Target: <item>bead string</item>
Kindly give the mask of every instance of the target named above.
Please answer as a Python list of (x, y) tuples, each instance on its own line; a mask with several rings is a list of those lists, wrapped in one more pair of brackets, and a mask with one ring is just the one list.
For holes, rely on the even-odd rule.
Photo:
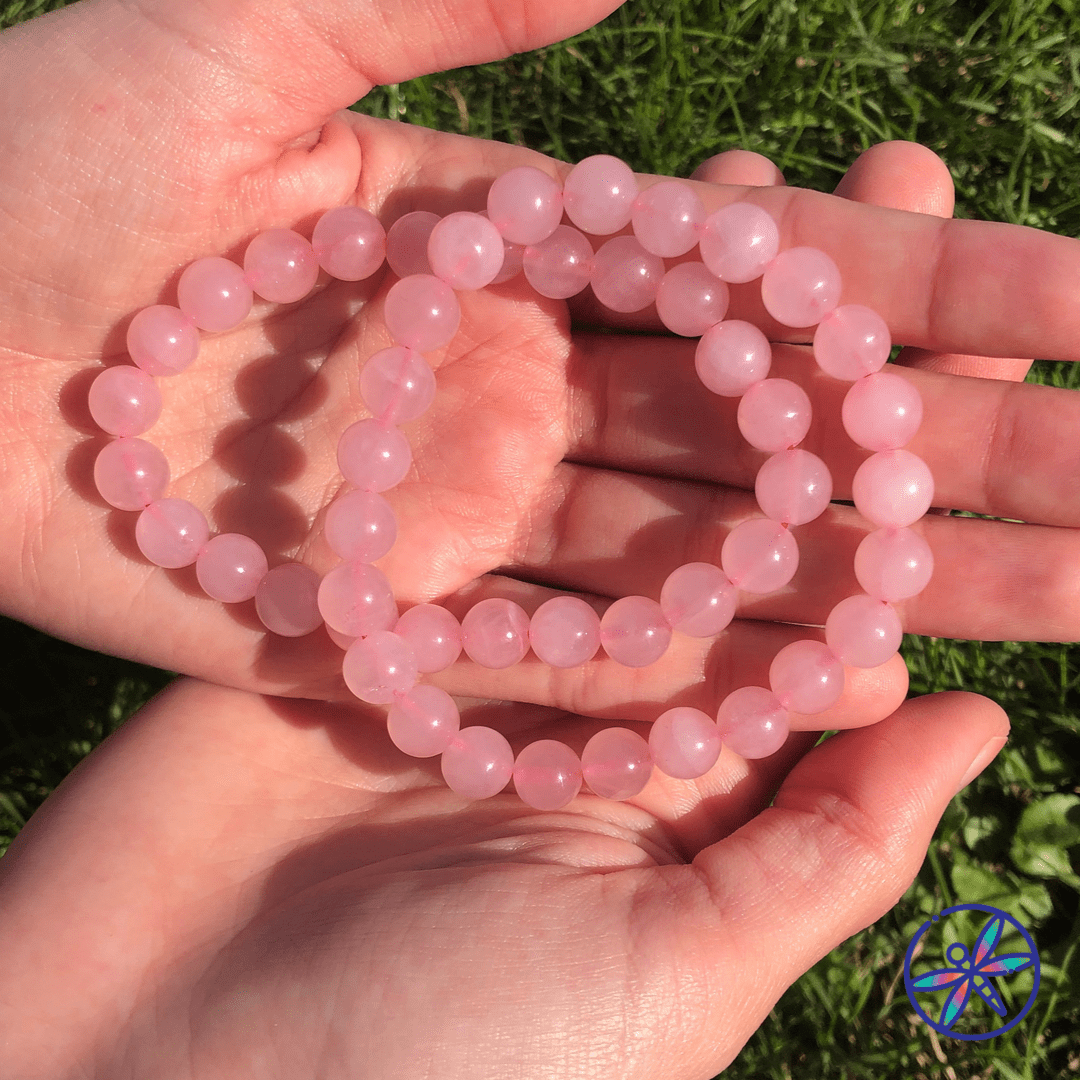
[[(155, 304), (135, 314), (126, 336), (132, 364), (107, 368), (93, 382), (88, 400), (94, 421), (115, 437), (98, 455), (93, 472), (100, 495), (116, 509), (139, 511), (135, 539), (148, 561), (172, 569), (192, 564), (206, 594), (227, 604), (252, 599), (268, 631), (299, 637), (322, 625), (344, 651), (343, 678), (351, 692), (366, 703), (387, 704), (389, 737), (407, 755), (440, 758), (448, 786), (471, 799), (491, 797), (512, 779), (522, 801), (543, 810), (563, 807), (586, 783), (597, 796), (626, 800), (642, 790), (654, 768), (674, 778), (694, 779), (712, 768), (724, 744), (747, 759), (769, 756), (784, 743), (791, 713), (816, 714), (834, 705), (844, 688), (844, 666), (875, 667), (893, 657), (903, 634), (893, 603), (919, 594), (932, 574), (932, 554), (911, 527), (931, 506), (934, 482), (925, 463), (904, 448), (922, 423), (922, 399), (907, 379), (882, 370), (892, 346), (886, 323), (871, 308), (840, 304), (841, 274), (828, 254), (806, 246), (780, 251), (777, 226), (767, 212), (750, 203), (733, 203), (709, 215), (691, 185), (665, 179), (642, 191), (626, 163), (600, 154), (576, 164), (562, 185), (532, 166), (512, 169), (491, 184), (486, 213), (406, 214), (386, 233), (374, 215), (356, 206), (331, 209), (317, 222), (310, 242), (288, 229), (270, 229), (251, 240), (241, 266), (222, 258), (201, 258), (184, 269), (175, 306)], [(637, 595), (618, 599), (599, 617), (580, 597), (556, 596), (531, 616), (509, 599), (484, 599), (458, 621), (441, 606), (421, 603), (400, 616), (387, 578), (374, 564), (396, 540), (396, 519), (381, 493), (401, 482), (411, 467), (411, 450), (397, 424), (420, 417), (435, 398), (435, 378), (422, 353), (451, 343), (461, 317), (455, 291), (479, 289), (522, 273), (538, 294), (564, 300), (590, 286), (599, 301), (612, 310), (632, 313), (655, 303), (660, 320), (674, 334), (699, 338), (694, 367), (706, 389), (739, 400), (737, 426), (750, 445), (770, 455), (758, 471), (754, 493), (765, 516), (743, 521), (724, 539), (719, 568), (703, 561), (681, 565), (666, 578), (659, 601)], [(361, 370), (359, 389), (372, 417), (349, 425), (338, 442), (338, 468), (353, 488), (329, 505), (325, 537), (342, 562), (322, 579), (301, 563), (270, 568), (259, 544), (240, 533), (211, 534), (203, 513), (185, 500), (164, 497), (170, 469), (161, 450), (139, 437), (157, 421), (162, 401), (153, 377), (177, 374), (196, 360), (200, 331), (230, 330), (248, 316), (255, 293), (270, 302), (295, 303), (313, 290), (320, 267), (334, 278), (356, 282), (377, 272), (385, 259), (399, 279), (386, 294), (383, 314), (394, 344), (370, 357)], [(727, 695), (714, 718), (693, 707), (670, 708), (655, 721), (648, 739), (618, 726), (594, 734), (580, 755), (554, 739), (534, 742), (514, 756), (506, 737), (487, 726), (463, 727), (451, 695), (417, 678), (449, 667), (463, 651), (478, 665), (504, 669), (533, 651), (542, 662), (565, 668), (587, 662), (603, 647), (610, 659), (629, 667), (646, 667), (664, 655), (674, 630), (699, 638), (719, 635), (735, 615), (737, 593), (768, 594), (788, 585), (798, 567), (799, 549), (790, 529), (819, 517), (832, 499), (832, 478), (823, 460), (798, 446), (811, 426), (811, 403), (801, 386), (769, 375), (772, 347), (752, 323), (726, 319), (729, 284), (759, 279), (764, 307), (780, 325), (815, 328), (812, 352), (826, 374), (852, 383), (843, 402), (842, 423), (855, 444), (872, 452), (853, 477), (853, 500), (875, 529), (858, 545), (853, 569), (864, 592), (837, 603), (826, 620), (825, 641), (799, 640), (780, 650), (770, 666), (769, 687), (746, 686)], [(664, 265), (698, 247), (700, 260)], [(607, 238), (595, 252), (585, 233)]]

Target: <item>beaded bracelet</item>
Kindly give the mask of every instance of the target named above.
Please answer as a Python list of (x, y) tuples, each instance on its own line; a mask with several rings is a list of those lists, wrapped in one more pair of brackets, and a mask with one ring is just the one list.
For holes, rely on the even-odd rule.
[[(133, 365), (106, 368), (93, 382), (88, 400), (95, 422), (116, 438), (99, 453), (93, 470), (98, 491), (112, 507), (138, 512), (135, 540), (149, 562), (172, 569), (193, 564), (206, 594), (229, 604), (252, 599), (268, 631), (299, 637), (323, 625), (344, 651), (343, 680), (363, 702), (388, 705), (389, 737), (407, 755), (440, 758), (450, 788), (469, 798), (490, 798), (512, 779), (522, 801), (541, 810), (562, 808), (587, 784), (596, 795), (623, 800), (640, 793), (653, 769), (688, 780), (708, 772), (724, 744), (747, 759), (769, 756), (787, 739), (790, 713), (817, 714), (834, 705), (844, 688), (843, 666), (877, 667), (895, 654), (903, 632), (892, 603), (917, 595), (931, 578), (933, 559), (926, 542), (910, 528), (932, 505), (933, 481), (925, 462), (903, 448), (919, 429), (923, 403), (910, 381), (881, 369), (891, 353), (890, 333), (878, 313), (859, 305), (838, 306), (842, 279), (831, 257), (811, 247), (780, 250), (777, 226), (767, 212), (748, 202), (733, 203), (708, 215), (693, 186), (666, 178), (641, 191), (628, 165), (605, 154), (576, 164), (562, 185), (536, 167), (515, 167), (492, 183), (485, 213), (407, 214), (386, 231), (368, 210), (339, 206), (320, 217), (310, 242), (288, 229), (270, 229), (251, 240), (241, 266), (220, 257), (189, 264), (178, 281), (177, 306), (153, 305), (135, 314), (126, 336)], [(668, 574), (658, 601), (635, 595), (614, 601), (601, 618), (580, 597), (556, 596), (530, 616), (510, 599), (484, 599), (458, 621), (440, 605), (420, 604), (400, 615), (386, 576), (374, 565), (395, 543), (396, 517), (382, 494), (409, 474), (412, 451), (397, 425), (423, 415), (435, 396), (435, 377), (421, 354), (452, 342), (461, 316), (455, 292), (509, 280), (521, 271), (539, 295), (564, 300), (590, 286), (599, 302), (617, 312), (637, 312), (654, 303), (661, 322), (676, 335), (699, 338), (694, 363), (702, 384), (718, 395), (739, 398), (738, 427), (750, 445), (769, 454), (757, 475), (754, 492), (763, 515), (735, 526), (723, 543), (719, 568), (703, 561), (681, 565)], [(271, 302), (294, 303), (312, 292), (320, 267), (334, 278), (355, 282), (375, 274), (385, 259), (399, 279), (385, 295), (384, 318), (394, 344), (368, 358), (360, 374), (360, 393), (372, 416), (349, 425), (338, 444), (339, 470), (353, 487), (328, 506), (324, 535), (342, 562), (322, 578), (295, 561), (273, 568), (256, 541), (234, 532), (213, 536), (201, 512), (186, 500), (164, 498), (170, 470), (161, 450), (139, 438), (160, 415), (161, 398), (153, 377), (180, 373), (197, 358), (200, 331), (230, 330), (248, 316), (255, 293)], [(674, 630), (696, 637), (718, 636), (733, 619), (738, 591), (765, 595), (790, 583), (800, 559), (792, 528), (816, 519), (832, 500), (832, 478), (823, 460), (798, 447), (811, 425), (811, 400), (798, 384), (769, 376), (771, 346), (750, 322), (726, 319), (729, 284), (759, 279), (764, 308), (782, 326), (814, 327), (813, 354), (826, 374), (852, 383), (841, 408), (843, 426), (855, 444), (872, 452), (853, 477), (854, 506), (876, 527), (858, 546), (853, 568), (864, 593), (840, 601), (825, 621), (825, 641), (799, 640), (780, 650), (770, 666), (769, 688), (745, 686), (727, 695), (714, 718), (695, 708), (671, 708), (655, 720), (648, 740), (617, 726), (594, 734), (579, 755), (554, 739), (534, 742), (515, 755), (504, 735), (486, 726), (463, 727), (451, 695), (417, 679), (453, 664), (463, 650), (478, 665), (505, 669), (533, 651), (541, 661), (563, 669), (587, 662), (601, 649), (627, 667), (645, 667), (663, 656)], [(697, 246), (701, 259), (664, 266)], [(586, 234), (607, 239), (594, 251)]]

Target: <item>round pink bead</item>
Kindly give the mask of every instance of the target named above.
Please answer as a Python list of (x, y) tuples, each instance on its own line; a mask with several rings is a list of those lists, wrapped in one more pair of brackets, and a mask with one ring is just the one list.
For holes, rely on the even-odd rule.
[(638, 194), (638, 186), (633, 173), (625, 163), (613, 156), (600, 154), (583, 159), (568, 174), (563, 187), (563, 199), (565, 212), (573, 224), (585, 232), (597, 235), (608, 235), (618, 232), (630, 222), (634, 200)]
[(375, 216), (363, 208), (352, 206), (343, 206), (329, 210), (320, 217), (313, 230), (311, 245), (318, 262), (328, 274), (339, 280), (354, 281), (365, 279), (377, 271), (386, 257), (386, 231)]
[(491, 283), (501, 269), (504, 249), (501, 235), (495, 226), (485, 216), (468, 212), (456, 212), (444, 217), (433, 229), (428, 240), (428, 260), (433, 273), (455, 290), (473, 290), (480, 289)]
[(270, 570), (260, 581), (255, 594), (256, 611), (263, 624), (272, 632), (285, 637), (298, 637), (307, 635), (322, 625), (323, 621), (318, 609), (317, 597), (320, 580), (315, 572), (303, 564), (287, 563)]
[(775, 222), (766, 211), (752, 204), (737, 202), (717, 210), (706, 219), (699, 243), (702, 260), (712, 273), (722, 280), (733, 283), (749, 282), (760, 276), (779, 251), (779, 233)]
[(133, 362), (148, 374), (154, 376), (166, 376), (178, 374), (190, 366), (197, 357), (200, 343), (197, 325), (178, 308), (166, 305), (153, 305), (138, 311), (126, 331), (126, 346)]
[(852, 482), (852, 496), (856, 507), (863, 516), (876, 525), (904, 527), (913, 523), (923, 516), (932, 504), (934, 492), (934, 481), (929, 469), (922, 459), (903, 449), (878, 452), (864, 462), (856, 472)]
[(771, 756), (785, 743), (789, 729), (789, 717), (776, 695), (761, 687), (747, 686), (730, 693), (720, 707), (717, 717), (717, 727), (721, 739), (732, 751), (746, 759), (756, 759)]
[(417, 660), (418, 670), (422, 673), (431, 673), (441, 671), (449, 667), (458, 659), (463, 647), (461, 626), (453, 615), (444, 608), (431, 604), (418, 604), (400, 616), (393, 630), (412, 645)]
[(371, 563), (385, 555), (392, 547), (397, 535), (396, 521), (392, 508), (382, 496), (373, 491), (357, 489), (338, 497), (327, 509), (324, 525), (324, 531), (328, 544), (337, 556), (343, 560)]
[(766, 452), (777, 452), (794, 446), (806, 436), (812, 419), (812, 409), (809, 397), (801, 387), (789, 380), (774, 378), (760, 381), (751, 386), (742, 397), (737, 410), (738, 426), (746, 441), (756, 448)]
[(164, 568), (173, 569), (191, 565), (209, 539), (209, 527), (203, 514), (187, 500), (171, 498), (153, 501), (140, 514), (136, 522), (135, 535), (137, 545), (144, 556), (151, 562)]
[(267, 301), (278, 303), (294, 303), (306, 297), (314, 287), (318, 276), (319, 265), (309, 241), (295, 231), (282, 228), (273, 228), (256, 235), (246, 248), (243, 261), (245, 279), (255, 293)]
[(246, 282), (244, 272), (238, 265), (222, 257), (209, 257), (194, 261), (182, 273), (177, 284), (178, 306), (201, 330), (218, 332), (232, 329), (245, 319), (250, 312), (253, 300), (252, 289)]
[(664, 273), (663, 260), (647, 252), (633, 236), (619, 236), (606, 241), (595, 254), (590, 281), (595, 296), (609, 311), (632, 312), (642, 310), (654, 301)]
[(609, 657), (627, 667), (645, 667), (659, 660), (667, 650), (672, 632), (657, 601), (641, 596), (628, 596), (615, 601), (602, 616), (600, 630), (601, 642)]
[(826, 641), (831, 651), (846, 665), (859, 668), (874, 668), (888, 661), (899, 650), (903, 633), (900, 619), (894, 608), (887, 603), (867, 595), (859, 594), (845, 599), (836, 605), (829, 614), (825, 627)]
[(463, 647), (468, 656), (476, 663), (488, 668), (499, 669), (509, 667), (523, 659), (529, 649), (529, 617), (519, 605), (508, 599), (490, 598), (476, 604), (466, 613), (461, 623)]
[(800, 525), (816, 519), (826, 508), (831, 500), (833, 487), (831, 475), (824, 461), (810, 452), (800, 449), (790, 449), (773, 454), (759, 469), (755, 482), (755, 494), (760, 507), (767, 517), (782, 524)]
[(94, 421), (106, 432), (119, 436), (132, 436), (142, 434), (155, 424), (161, 413), (162, 403), (161, 395), (152, 377), (140, 368), (125, 364), (105, 369), (93, 380), (88, 395), (89, 410)]
[(267, 558), (261, 547), (251, 538), (239, 533), (224, 533), (211, 538), (200, 552), (196, 561), (196, 574), (200, 585), (209, 597), (225, 603), (237, 603), (252, 599), (255, 595), (259, 584), (268, 571)]
[(490, 798), (503, 790), (513, 774), (514, 756), (508, 740), (500, 733), (484, 725), (462, 728), (441, 756), (441, 772), (448, 787), (456, 793), (468, 799)]
[(771, 593), (785, 586), (790, 582), (798, 568), (799, 554), (797, 543), (789, 531), (775, 521), (763, 518), (743, 521), (728, 534), (721, 549), (721, 564), (726, 575), (735, 586), (744, 591), (757, 594)]
[(842, 408), (842, 422), (847, 433), (856, 444), (874, 451), (898, 449), (906, 445), (919, 429), (924, 414), (921, 396), (915, 386), (905, 378), (891, 372), (881, 371), (859, 379), (851, 387), (845, 396)]
[(661, 590), (660, 605), (663, 616), (671, 628), (693, 637), (708, 637), (721, 633), (730, 623), (736, 610), (737, 590), (718, 567), (706, 562), (691, 562), (677, 568), (669, 574)]
[(695, 352), (695, 367), (702, 384), (713, 393), (727, 397), (741, 397), (753, 385), (766, 379), (771, 365), (771, 346), (764, 334), (754, 325), (741, 320), (727, 320), (712, 326), (703, 333)]
[(817, 326), (813, 341), (813, 351), (819, 366), (828, 374), (841, 380), (852, 381), (877, 371), (887, 362), (891, 348), (891, 336), (887, 325), (878, 313), (863, 305), (843, 305), (825, 315)]
[(802, 714), (811, 715), (826, 711), (839, 700), (844, 688), (844, 666), (826, 644), (806, 638), (790, 644), (778, 652), (771, 665), (769, 675), (770, 687), (785, 709)]
[(707, 773), (717, 761), (722, 748), (719, 732), (713, 719), (700, 710), (688, 707), (675, 707), (661, 714), (653, 724), (648, 741), (652, 758), (657, 769), (668, 776), (679, 779), (694, 779)]
[(352, 423), (341, 435), (337, 449), (337, 461), (342, 475), (359, 488), (380, 492), (396, 486), (408, 473), (412, 463), (411, 449), (405, 436), (395, 427), (388, 427), (373, 418)]
[(393, 743), (403, 752), (416, 758), (428, 758), (444, 752), (455, 739), (460, 728), (459, 710), (452, 697), (442, 689), (421, 683), (406, 693), (396, 696), (387, 716), (388, 733)]
[(585, 601), (573, 596), (557, 596), (546, 601), (534, 612), (529, 624), (529, 639), (533, 651), (540, 660), (553, 667), (568, 668), (584, 663), (593, 658), (600, 647), (600, 617)]
[(504, 237), (503, 244), (504, 253), (502, 267), (492, 282), (493, 285), (501, 284), (514, 278), (522, 272), (525, 247), (508, 241)]
[(169, 482), (170, 472), (167, 460), (159, 448), (141, 439), (124, 437), (112, 440), (99, 453), (94, 464), (94, 480), (98, 491), (106, 502), (117, 509), (133, 511), (142, 509), (162, 496)]
[(533, 166), (522, 166), (508, 170), (492, 183), (487, 199), (487, 209), (491, 222), (505, 239), (517, 245), (537, 244), (549, 237), (560, 223), (563, 210), (562, 189), (557, 181)]
[(587, 238), (576, 229), (560, 224), (550, 237), (538, 244), (526, 246), (523, 255), (523, 271), (528, 282), (537, 293), (548, 298), (565, 299), (580, 292), (589, 284), (593, 255), (592, 248)]
[(821, 250), (808, 247), (794, 247), (781, 252), (765, 269), (761, 286), (762, 300), (767, 311), (776, 321), (786, 326), (801, 327), (815, 325), (838, 305), (842, 286), (839, 270), (833, 260)]
[(581, 768), (584, 781), (596, 796), (614, 800), (626, 800), (641, 792), (651, 776), (653, 765), (648, 743), (637, 733), (626, 728), (612, 727), (598, 732), (589, 739), (581, 753)]
[(384, 424), (396, 424), (418, 418), (430, 407), (436, 392), (436, 382), (433, 372), (420, 353), (402, 346), (393, 346), (374, 353), (362, 367), (360, 377), (360, 389), (362, 398), (373, 415)]
[(324, 576), (318, 588), (318, 607), (323, 620), (336, 631), (354, 637), (365, 637), (377, 632), (390, 630), (398, 620), (397, 606), (388, 580), (381, 570), (369, 564), (357, 562), (348, 562), (337, 565)]
[(729, 291), (727, 285), (718, 279), (701, 262), (685, 262), (673, 267), (665, 273), (660, 283), (655, 299), (658, 316), (667, 329), (682, 336), (699, 337), (723, 319), (729, 305)]
[(854, 571), (859, 584), (871, 597), (893, 603), (915, 596), (926, 587), (933, 573), (933, 556), (929, 547), (920, 535), (907, 528), (886, 527), (868, 534), (857, 548), (854, 560)]
[(432, 271), (428, 260), (427, 247), (431, 232), (440, 219), (438, 215), (427, 211), (416, 211), (402, 216), (388, 230), (386, 240), (386, 260), (395, 274), (402, 279), (412, 275), (431, 275)]
[(388, 630), (379, 630), (352, 644), (346, 652), (342, 664), (342, 674), (347, 687), (359, 699), (372, 704), (386, 704), (394, 701), (396, 693), (408, 692), (416, 686), (417, 666), (410, 646), (402, 639)]
[(672, 258), (688, 253), (697, 243), (707, 214), (704, 205), (694, 189), (687, 184), (676, 180), (662, 180), (641, 192), (632, 204), (631, 218), (634, 234), (645, 250), (657, 256)]
[(387, 293), (384, 305), (384, 316), (387, 328), (396, 343), (421, 352), (436, 349), (449, 343), (456, 334), (460, 321), (460, 308), (454, 290), (437, 276), (416, 274), (404, 278), (394, 284)]
[(556, 740), (538, 740), (525, 747), (517, 756), (513, 770), (513, 780), (518, 796), (528, 805), (541, 810), (557, 810), (568, 804), (579, 792), (583, 782), (581, 762), (571, 748)]

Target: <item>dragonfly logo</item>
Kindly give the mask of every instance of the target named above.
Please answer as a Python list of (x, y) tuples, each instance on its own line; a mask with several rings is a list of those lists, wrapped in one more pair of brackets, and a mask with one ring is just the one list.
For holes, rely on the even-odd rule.
[[(905, 956), (904, 977), (907, 993), (918, 1014), (939, 1033), (963, 1040), (983, 1040), (1002, 1034), (1020, 1022), (1034, 1004), (1040, 981), (1040, 962), (1034, 942), (1024, 927), (1005, 912), (984, 904), (963, 904), (948, 908), (925, 923), (913, 937)], [(1033, 984), (1024, 1005), (1012, 1017), (1002, 998), (996, 981), (1033, 968)], [(955, 932), (948, 935), (955, 939), (942, 952), (947, 966), (916, 972), (912, 967), (919, 944), (923, 943), (920, 965), (925, 966), (927, 956), (932, 957), (945, 928), (951, 925)], [(970, 917), (959, 914), (971, 911), (988, 915), (968, 946), (964, 944), (965, 933), (970, 933)], [(994, 1014), (1006, 1022), (977, 1032), (954, 1030), (954, 1025), (966, 1014), (970, 1017), (964, 1028), (984, 1027)], [(1007, 951), (995, 952), (1005, 935), (1014, 940)], [(936, 1002), (931, 995), (946, 991)], [(1023, 940), (1015, 944), (1016, 931)]]

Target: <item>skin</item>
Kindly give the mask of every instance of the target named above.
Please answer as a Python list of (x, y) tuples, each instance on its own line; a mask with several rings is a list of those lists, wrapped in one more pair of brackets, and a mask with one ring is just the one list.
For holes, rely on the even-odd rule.
[[(79, 767), (22, 832), (0, 870), (0, 951), (17, 978), (0, 987), (0, 1075), (49, 1078), (384, 1077), (709, 1077), (730, 1062), (785, 988), (823, 954), (891, 908), (912, 879), (946, 802), (1000, 750), (1009, 725), (998, 707), (975, 695), (947, 694), (906, 702), (903, 664), (853, 673), (836, 708), (794, 726), (851, 729), (815, 748), (816, 732), (799, 731), (774, 758), (748, 763), (727, 751), (698, 782), (653, 781), (625, 805), (582, 796), (558, 814), (532, 812), (510, 793), (473, 805), (444, 788), (435, 761), (407, 761), (388, 743), (381, 711), (343, 700), (339, 652), (321, 632), (293, 641), (266, 638), (249, 610), (208, 602), (190, 574), (147, 567), (132, 545), (132, 518), (102, 506), (89, 475), (102, 440), (84, 406), (99, 360), (121, 362), (125, 323), (140, 306), (169, 299), (179, 269), (202, 254), (238, 255), (258, 230), (283, 225), (307, 231), (325, 208), (353, 201), (391, 220), (410, 209), (480, 208), (487, 183), (510, 166), (530, 162), (561, 176), (567, 168), (528, 151), (340, 113), (373, 85), (529, 49), (574, 33), (607, 14), (611, 3), (345, 5), (86, 3), (7, 32), (0, 41), (0, 231), (8, 253), (0, 269), (0, 477), (5, 503), (0, 572), (3, 611), (70, 639), (200, 677), (175, 684)], [(484, 596), (512, 596), (530, 612), (555, 592), (575, 591), (598, 605), (632, 591), (655, 596), (670, 566), (654, 558), (658, 544), (683, 561), (716, 561), (725, 529), (753, 513), (752, 478), (759, 462), (734, 433), (734, 404), (695, 390), (691, 342), (614, 335), (588, 306), (539, 301), (521, 281), (463, 298), (463, 329), (449, 350), (431, 357), (441, 390), (429, 414), (406, 427), (417, 473), (388, 495), (400, 522), (399, 543), (381, 564), (403, 604), (439, 599), (458, 615)], [(781, 222), (782, 243), (824, 246), (845, 272), (845, 301), (872, 305), (888, 320), (928, 409), (914, 449), (936, 472), (939, 503), (1029, 524), (931, 517), (919, 525), (936, 554), (935, 581), (901, 613), (913, 633), (1047, 639), (1076, 637), (1077, 471), (1066, 436), (1080, 417), (1069, 393), (1008, 383), (1008, 366), (991, 354), (981, 381), (948, 373), (980, 353), (1077, 359), (1078, 243), (1014, 227), (947, 220), (952, 204), (938, 160), (893, 143), (856, 161), (837, 196), (799, 190), (746, 156), (706, 162), (695, 178), (710, 209), (742, 197), (762, 204)], [(174, 467), (170, 492), (209, 509), (214, 528), (254, 534), (276, 562), (295, 557), (324, 573), (335, 561), (321, 538), (321, 511), (339, 488), (334, 440), (362, 410), (354, 371), (387, 338), (378, 313), (387, 282), (328, 283), (289, 309), (258, 308), (238, 330), (205, 341), (198, 365), (165, 386), (166, 411), (151, 435)], [(782, 595), (752, 600), (718, 641), (677, 638), (662, 662), (630, 673), (603, 659), (564, 673), (530, 662), (493, 672), (462, 661), (430, 680), (456, 695), (468, 721), (500, 727), (516, 749), (535, 738), (562, 738), (576, 748), (613, 720), (641, 729), (671, 704), (714, 708), (732, 685), (765, 679), (768, 659), (855, 590), (850, 559), (865, 526), (837, 505), (799, 534), (806, 568)], [(822, 414), (838, 409), (837, 387), (811, 373), (805, 344), (764, 320), (750, 289), (733, 290), (732, 316), (758, 319), (777, 340), (775, 373), (802, 381)], [(859, 455), (818, 423), (806, 445), (827, 459), (843, 499)]]

